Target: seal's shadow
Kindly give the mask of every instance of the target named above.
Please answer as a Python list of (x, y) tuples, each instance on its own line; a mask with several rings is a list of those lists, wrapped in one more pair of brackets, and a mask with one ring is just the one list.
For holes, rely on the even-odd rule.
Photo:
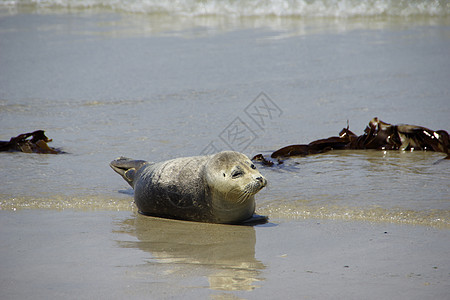
[(262, 280), (261, 273), (265, 266), (262, 262), (255, 259), (255, 250), (256, 238), (255, 229), (250, 226), (236, 226), (173, 220), (144, 216), (136, 213), (135, 218), (128, 219), (120, 222), (121, 231), (136, 237), (138, 241), (118, 241), (120, 246), (126, 248), (137, 248), (151, 254), (149, 268), (156, 262), (160, 264), (168, 264), (172, 267), (176, 267), (182, 274), (189, 273), (194, 269), (200, 270), (201, 276), (207, 276), (210, 288), (217, 290), (252, 290), (257, 287), (253, 282)]

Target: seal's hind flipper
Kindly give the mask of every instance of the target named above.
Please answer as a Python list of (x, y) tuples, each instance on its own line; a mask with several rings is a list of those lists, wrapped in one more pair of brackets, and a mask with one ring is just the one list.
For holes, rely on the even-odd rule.
[(147, 161), (139, 160), (135, 160), (128, 158), (124, 157), (120, 157), (110, 162), (110, 167), (116, 172), (123, 177), (125, 181), (127, 181), (133, 188), (133, 182), (136, 171), (140, 169), (143, 166), (148, 163)]

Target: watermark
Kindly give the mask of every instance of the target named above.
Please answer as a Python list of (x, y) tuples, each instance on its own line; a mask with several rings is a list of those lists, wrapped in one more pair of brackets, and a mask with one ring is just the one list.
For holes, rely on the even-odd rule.
[(202, 151), (200, 154), (201, 155), (210, 155), (215, 153), (220, 152), (220, 148), (219, 148), (216, 146), (214, 141), (211, 141)]
[(245, 149), (252, 144), (254, 140), (258, 137), (256, 133), (243, 121), (242, 121), (240, 117), (236, 117), (219, 135), (219, 138), (231, 149)]
[(252, 119), (259, 127), (261, 129), (264, 131), (267, 121), (272, 120), (281, 116), (282, 112), (281, 110), (265, 93), (261, 92), (244, 110), (248, 117)]
[(223, 129), (217, 137), (219, 138), (212, 141), (202, 150), (201, 155), (207, 155), (216, 153), (223, 150), (223, 144), (230, 150), (241, 152), (245, 151), (258, 137), (257, 131), (264, 131), (268, 123), (276, 118), (279, 118), (282, 114), (282, 110), (278, 107), (274, 101), (263, 92), (261, 92), (244, 110), (244, 117), (238, 116), (227, 126)]

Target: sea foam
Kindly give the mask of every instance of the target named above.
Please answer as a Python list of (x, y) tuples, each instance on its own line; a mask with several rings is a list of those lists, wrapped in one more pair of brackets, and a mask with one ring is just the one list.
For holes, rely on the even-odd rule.
[(364, 0), (261, 0), (190, 0), (168, 1), (146, 0), (139, 1), (127, 0), (20, 0), (0, 0), (0, 7), (21, 7), (30, 6), (37, 9), (59, 9), (63, 8), (70, 9), (89, 9), (104, 8), (120, 12), (151, 14), (159, 14), (179, 16), (213, 16), (236, 17), (339, 17), (345, 18), (356, 17), (391, 16), (398, 17), (421, 16), (450, 16), (450, 0)]

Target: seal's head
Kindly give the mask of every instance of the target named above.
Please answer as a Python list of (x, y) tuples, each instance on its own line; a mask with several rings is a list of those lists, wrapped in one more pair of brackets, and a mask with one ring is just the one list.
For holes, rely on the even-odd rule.
[(267, 180), (261, 175), (252, 162), (247, 156), (241, 153), (230, 151), (226, 151), (212, 155), (205, 167), (205, 174), (206, 182), (209, 188), (213, 200), (212, 202), (213, 206), (216, 210), (227, 211), (228, 214), (232, 214), (232, 211), (238, 211), (248, 218), (252, 216), (255, 207), (254, 196), (260, 190), (267, 185)]

